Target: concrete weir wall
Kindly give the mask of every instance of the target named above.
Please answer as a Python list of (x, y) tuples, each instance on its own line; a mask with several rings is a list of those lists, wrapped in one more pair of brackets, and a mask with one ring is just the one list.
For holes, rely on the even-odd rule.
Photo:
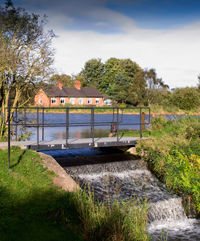
[(57, 174), (57, 175), (58, 176), (53, 178), (53, 183), (58, 186), (65, 190), (70, 192), (75, 191), (75, 190), (80, 188), (78, 184), (66, 173), (62, 167), (58, 164), (54, 158), (50, 156), (40, 152), (37, 153), (40, 155), (41, 159), (42, 157), (44, 167), (47, 167), (49, 171), (50, 170)]

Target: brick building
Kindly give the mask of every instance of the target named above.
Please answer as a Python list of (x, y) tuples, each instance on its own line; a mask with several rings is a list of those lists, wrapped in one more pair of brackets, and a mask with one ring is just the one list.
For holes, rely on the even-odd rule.
[(75, 87), (62, 87), (62, 83), (58, 80), (57, 86), (51, 87), (53, 88), (47, 89), (41, 88), (35, 96), (34, 100), (35, 106), (55, 107), (56, 106), (68, 104), (77, 105), (86, 105), (101, 106), (104, 104), (103, 100), (103, 96), (96, 88), (86, 87), (82, 87), (81, 89), (81, 85), (80, 81), (75, 81)]

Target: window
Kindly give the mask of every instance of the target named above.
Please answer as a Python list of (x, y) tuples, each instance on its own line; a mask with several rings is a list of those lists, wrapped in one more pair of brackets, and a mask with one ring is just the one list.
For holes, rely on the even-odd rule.
[(65, 104), (65, 98), (60, 98), (60, 104)]
[(74, 98), (70, 98), (70, 102), (73, 106), (75, 103), (75, 102)]
[(99, 98), (96, 98), (96, 104), (99, 104)]
[(56, 103), (56, 98), (51, 98), (51, 103), (54, 104)]
[(39, 104), (42, 104), (42, 99), (39, 99)]
[(92, 99), (90, 98), (88, 98), (88, 102), (86, 103), (91, 104), (92, 104)]
[(79, 98), (79, 105), (83, 105), (83, 98)]

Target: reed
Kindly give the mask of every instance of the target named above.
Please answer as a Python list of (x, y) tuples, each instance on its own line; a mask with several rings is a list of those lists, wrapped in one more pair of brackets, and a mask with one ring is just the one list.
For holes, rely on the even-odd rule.
[(72, 197), (72, 199), (79, 214), (79, 218), (81, 222), (83, 236), (88, 240), (110, 240), (114, 241), (135, 240), (150, 240), (150, 236), (147, 234), (146, 229), (147, 218), (148, 208), (148, 204), (147, 200), (138, 203), (138, 200), (126, 201), (115, 200), (111, 201), (109, 198), (106, 202), (97, 202), (94, 197), (94, 193), (90, 190), (88, 192), (84, 191), (77, 190)]

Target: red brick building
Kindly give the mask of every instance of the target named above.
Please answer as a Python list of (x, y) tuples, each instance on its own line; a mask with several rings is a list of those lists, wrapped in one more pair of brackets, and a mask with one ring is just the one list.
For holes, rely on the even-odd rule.
[(35, 96), (34, 100), (35, 106), (55, 107), (56, 106), (68, 104), (77, 105), (85, 105), (102, 106), (103, 104), (103, 96), (96, 88), (86, 87), (82, 87), (81, 89), (81, 85), (80, 81), (75, 81), (75, 87), (62, 87), (62, 83), (60, 82), (57, 83), (57, 86), (52, 87), (51, 89), (47, 89), (41, 88)]

